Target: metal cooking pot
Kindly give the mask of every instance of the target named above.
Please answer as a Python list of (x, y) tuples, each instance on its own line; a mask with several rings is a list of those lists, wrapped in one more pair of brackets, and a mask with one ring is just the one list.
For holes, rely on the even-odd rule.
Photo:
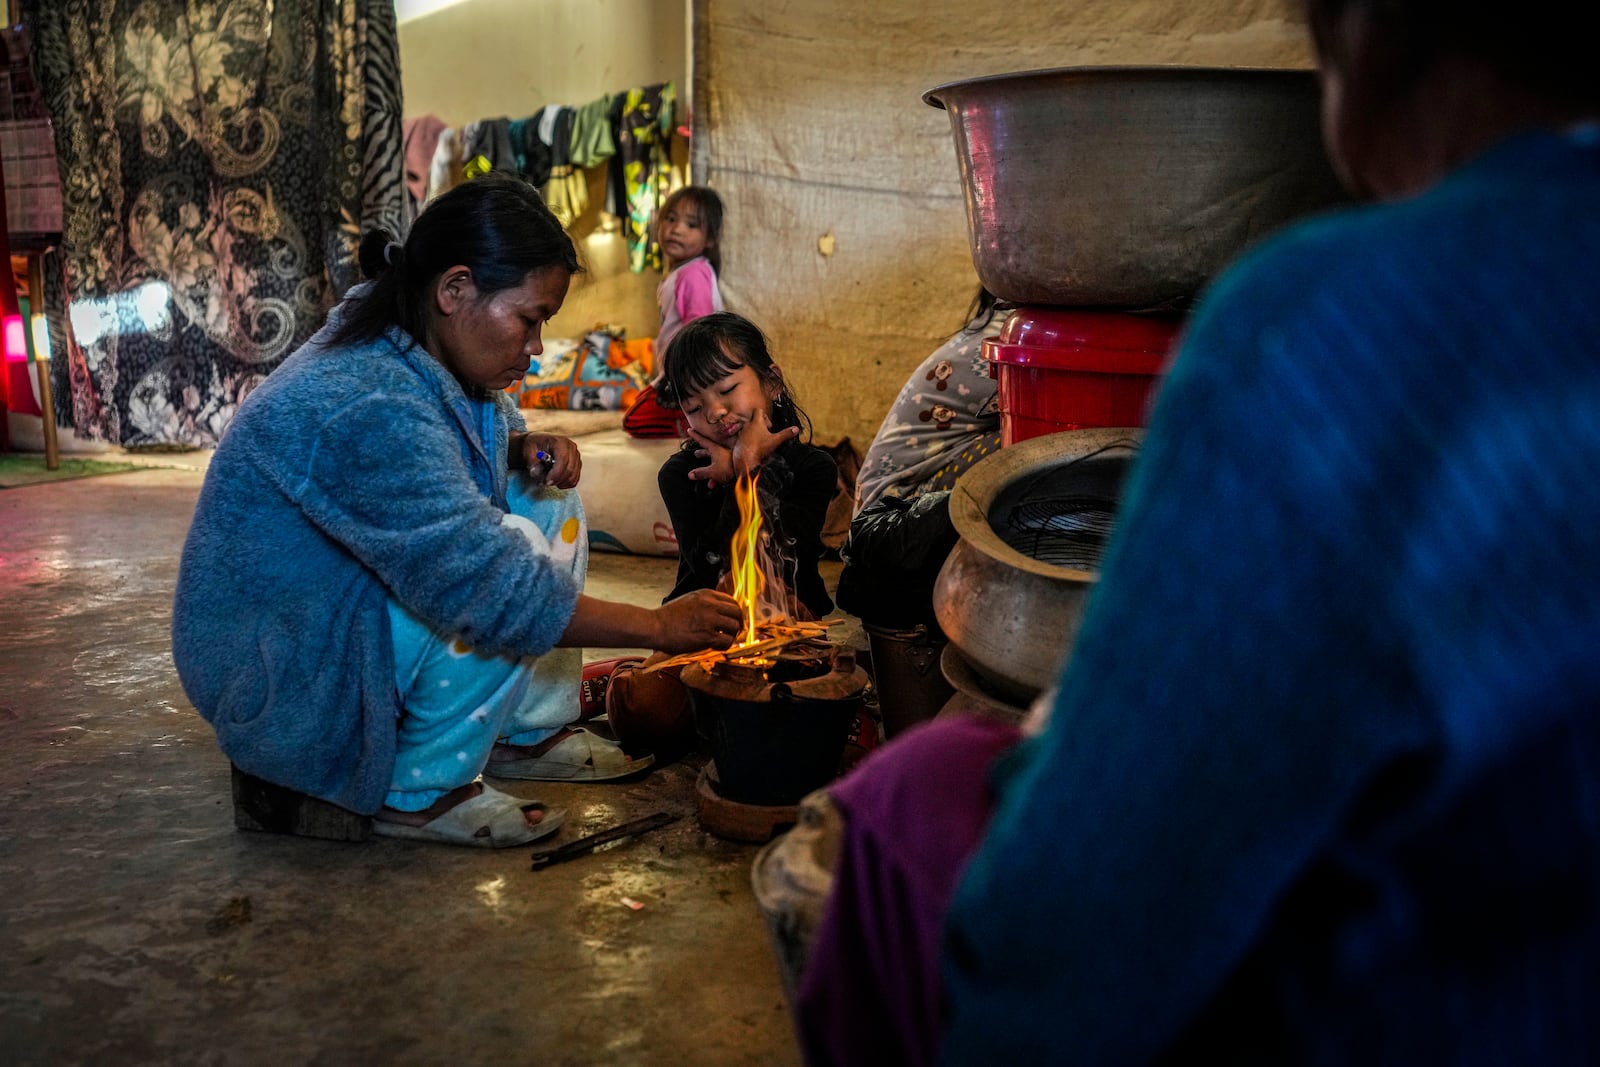
[(1021, 304), (1148, 309), (1179, 304), (1192, 296), (1245, 246), (1286, 221), (1345, 199), (1322, 148), (1317, 77), (1310, 71), (1168, 67), (1081, 67), (1008, 74), (950, 83), (924, 93), (924, 101), (949, 112), (964, 189), (970, 244), (979, 278), (993, 294)]
[(1002, 701), (1022, 707), (1055, 682), (1073, 644), (1085, 599), (1096, 580), (1097, 570), (1052, 562), (1024, 552), (1029, 537), (1016, 533), (1017, 514), (1032, 514), (1035, 525), (1046, 529), (1060, 525), (1049, 509), (1028, 503), (1091, 497), (1116, 502), (1123, 478), (1136, 455), (1142, 429), (1079, 429), (1032, 438), (1001, 449), (972, 466), (961, 478), (949, 498), (949, 515), (960, 537), (936, 580), (932, 603), (939, 625), (970, 666)]

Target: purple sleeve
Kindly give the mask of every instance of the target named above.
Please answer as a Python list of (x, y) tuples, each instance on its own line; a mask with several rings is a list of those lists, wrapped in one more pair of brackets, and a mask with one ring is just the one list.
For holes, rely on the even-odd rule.
[(916, 726), (876, 751), (829, 792), (842, 817), (842, 836), (829, 895), (799, 983), (796, 1008), (797, 1031), (807, 1062), (845, 1067), (898, 1063), (913, 1067), (932, 1067), (945, 1023), (938, 961), (943, 923), (956, 881), (983, 834), (994, 800), (987, 780), (991, 764), (1021, 739), (1014, 726), (964, 715)]

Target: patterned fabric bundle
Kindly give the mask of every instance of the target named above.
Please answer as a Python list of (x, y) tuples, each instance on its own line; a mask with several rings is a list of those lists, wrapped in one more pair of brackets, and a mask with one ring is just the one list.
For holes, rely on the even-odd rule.
[(330, 304), (359, 278), (355, 254), (362, 230), (380, 225), (400, 234), (406, 219), (398, 56), (393, 5), (386, 0), (216, 0), (203, 4), (171, 0), (24, 0), (24, 17), (34, 28), (39, 76), (52, 113), (66, 199), (62, 250), (46, 266), (51, 335), (57, 339), (58, 418), (83, 436), (128, 445), (216, 443), (244, 395), (316, 329)]
[(581, 342), (568, 339), (546, 339), (543, 354), (530, 366), (518, 390), (518, 406), (525, 409), (623, 410), (633, 403), (648, 381), (650, 366), (650, 341), (626, 342), (615, 328), (591, 331)]

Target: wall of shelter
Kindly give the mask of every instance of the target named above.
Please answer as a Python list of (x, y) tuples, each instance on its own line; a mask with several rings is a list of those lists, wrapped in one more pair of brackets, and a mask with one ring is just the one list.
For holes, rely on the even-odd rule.
[(1313, 64), (1298, 0), (1077, 0), (1071, 3), (1018, 0), (997, 4), (959, 0), (871, 3), (854, 0), (694, 0), (696, 153), (727, 206), (722, 287), (730, 306), (763, 326), (823, 441), (849, 435), (864, 448), (909, 371), (960, 324), (978, 283), (968, 247), (956, 156), (946, 113), (921, 102), (923, 91), (949, 81), (1012, 71), (1074, 65), (1173, 64), (1304, 68)]

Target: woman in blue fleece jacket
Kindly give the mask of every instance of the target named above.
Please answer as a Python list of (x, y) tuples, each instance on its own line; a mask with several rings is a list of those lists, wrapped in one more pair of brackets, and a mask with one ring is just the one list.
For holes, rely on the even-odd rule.
[(235, 765), (257, 777), (376, 817), (380, 834), (494, 847), (526, 843), (558, 829), (562, 815), (488, 788), (477, 778), (592, 778), (644, 769), (590, 733), (566, 727), (577, 719), (578, 657), (550, 651), (592, 645), (688, 650), (727, 642), (741, 620), (732, 598), (704, 591), (649, 609), (583, 596), (586, 534), (576, 491), (582, 462), (571, 440), (528, 432), (505, 392), (541, 350), (540, 329), (561, 305), (578, 264), (569, 238), (532, 188), (515, 178), (486, 175), (431, 202), (404, 243), (387, 246), (388, 269), (334, 312), (328, 324), (245, 400), (212, 459), (183, 554), (173, 618), (174, 658), (186, 691)]

